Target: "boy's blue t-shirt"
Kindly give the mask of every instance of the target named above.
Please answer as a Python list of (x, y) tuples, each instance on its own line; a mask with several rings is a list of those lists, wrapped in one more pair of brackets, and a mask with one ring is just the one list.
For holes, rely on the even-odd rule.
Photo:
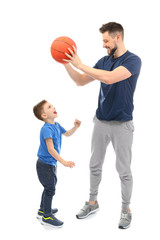
[(66, 131), (60, 124), (56, 122), (57, 123), (53, 124), (45, 123), (41, 129), (40, 134), (40, 144), (38, 152), (38, 154), (37, 154), (40, 160), (45, 163), (50, 165), (54, 165), (54, 167), (57, 163), (57, 160), (51, 156), (51, 155), (48, 151), (45, 139), (50, 138), (53, 140), (54, 147), (56, 151), (60, 154), (61, 148), (62, 136)]
[(123, 55), (119, 57), (114, 59), (113, 56), (106, 56), (102, 58), (98, 61), (94, 67), (94, 68), (99, 69), (110, 71), (120, 66), (123, 66), (129, 70), (132, 75), (129, 78), (119, 82), (109, 85), (106, 84), (101, 82), (101, 85), (99, 95), (98, 107), (96, 111), (96, 115), (99, 120), (103, 120), (110, 121), (114, 120), (117, 121), (128, 121), (133, 119), (132, 113), (134, 108), (133, 101), (133, 97), (136, 86), (137, 80), (140, 72), (141, 64), (141, 60), (139, 57), (132, 53), (128, 51), (127, 51)]

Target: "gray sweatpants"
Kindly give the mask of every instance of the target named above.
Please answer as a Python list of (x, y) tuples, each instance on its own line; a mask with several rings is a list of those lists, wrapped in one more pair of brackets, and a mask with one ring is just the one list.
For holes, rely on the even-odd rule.
[(98, 190), (99, 185), (102, 177), (102, 168), (104, 161), (106, 150), (109, 143), (112, 142), (113, 147), (116, 155), (116, 168), (118, 172), (121, 181), (122, 203), (122, 209), (126, 211), (129, 207), (132, 190), (133, 181), (130, 167), (131, 163), (131, 155), (132, 157), (131, 151), (133, 139), (133, 132), (134, 130), (133, 121), (122, 122), (116, 121), (101, 121), (94, 117), (94, 128), (92, 138), (91, 152), (92, 151), (90, 163), (90, 200), (93, 201), (97, 200)]

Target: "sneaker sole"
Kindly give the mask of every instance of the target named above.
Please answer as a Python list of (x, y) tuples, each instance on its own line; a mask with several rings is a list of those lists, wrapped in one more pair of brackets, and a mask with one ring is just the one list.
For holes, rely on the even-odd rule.
[(127, 229), (131, 226), (129, 224), (127, 227), (119, 226), (119, 229)]
[(61, 226), (56, 226), (51, 224), (45, 223), (41, 221), (41, 223), (44, 227), (45, 226), (52, 228), (60, 228), (65, 224), (59, 225)]
[(38, 215), (35, 217), (39, 220), (43, 219), (41, 218), (43, 217)]
[(88, 217), (90, 215), (100, 210), (98, 209), (100, 208), (96, 209), (90, 212), (86, 215), (84, 216), (80, 216), (76, 215), (77, 218), (80, 219), (84, 219)]

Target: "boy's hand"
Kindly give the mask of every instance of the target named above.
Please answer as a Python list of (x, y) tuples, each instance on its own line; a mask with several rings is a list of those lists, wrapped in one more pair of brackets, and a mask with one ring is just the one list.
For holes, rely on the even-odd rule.
[(71, 161), (65, 161), (64, 166), (67, 167), (73, 168), (75, 165), (75, 163)]
[(79, 128), (81, 124), (81, 120), (80, 122), (77, 118), (74, 123), (75, 127)]

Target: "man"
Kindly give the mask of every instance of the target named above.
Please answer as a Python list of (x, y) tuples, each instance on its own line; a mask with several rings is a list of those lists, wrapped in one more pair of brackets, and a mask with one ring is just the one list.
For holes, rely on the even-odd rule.
[[(69, 60), (63, 60), (72, 64), (65, 64), (65, 68), (72, 79), (77, 85), (82, 86), (96, 80), (101, 82), (98, 105), (94, 119), (94, 127), (92, 139), (92, 153), (90, 163), (90, 196), (89, 200), (76, 216), (80, 219), (85, 218), (90, 214), (98, 210), (99, 206), (97, 201), (98, 189), (101, 180), (102, 172), (102, 168), (105, 156), (107, 146), (111, 141), (116, 155), (116, 167), (121, 181), (122, 203), (122, 210), (119, 224), (119, 228), (125, 229), (129, 227), (131, 222), (131, 213), (129, 207), (131, 197), (133, 181), (130, 167), (131, 161), (131, 152), (134, 128), (132, 119), (133, 105), (133, 97), (141, 66), (141, 62), (140, 58), (126, 49), (123, 41), (124, 37), (124, 32), (123, 28), (120, 24), (112, 22), (105, 24), (99, 29), (102, 34), (103, 42), (103, 47), (107, 49), (108, 56), (106, 56), (100, 59), (93, 68), (90, 67), (83, 64), (80, 59), (75, 48), (74, 51), (70, 50), (71, 55), (66, 54), (69, 58)], [(75, 70), (72, 65), (83, 72), (82, 74)]]

